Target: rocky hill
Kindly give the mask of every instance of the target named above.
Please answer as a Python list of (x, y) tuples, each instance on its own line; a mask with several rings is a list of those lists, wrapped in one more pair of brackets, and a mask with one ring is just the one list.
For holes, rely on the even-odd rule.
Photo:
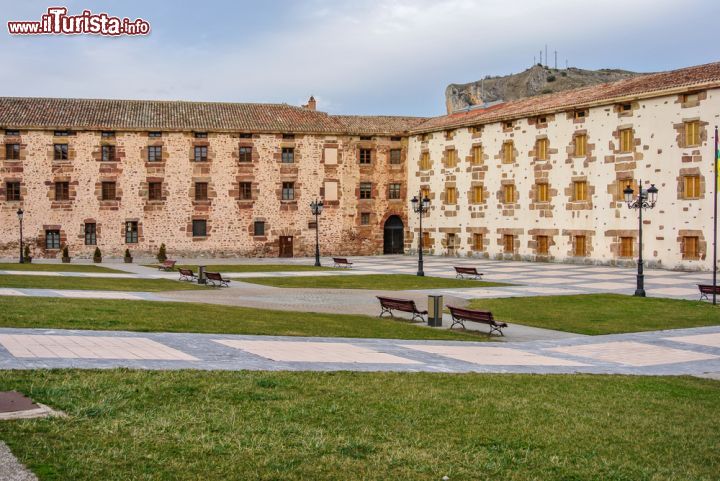
[(644, 74), (616, 69), (586, 70), (577, 68), (557, 69), (536, 65), (520, 73), (495, 77), (486, 77), (485, 79), (465, 84), (451, 84), (446, 89), (446, 104), (448, 113), (476, 105), (493, 102), (513, 100), (536, 95), (556, 92), (629, 78)]

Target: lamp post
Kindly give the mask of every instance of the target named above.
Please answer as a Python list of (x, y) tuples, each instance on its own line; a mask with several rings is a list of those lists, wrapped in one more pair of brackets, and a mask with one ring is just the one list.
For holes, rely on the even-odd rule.
[(315, 266), (320, 268), (321, 264), (320, 261), (319, 238), (319, 216), (322, 212), (323, 208), (323, 202), (316, 199), (310, 205), (312, 213), (315, 217), (316, 242), (315, 257)]
[(418, 251), (418, 265), (417, 276), (424, 276), (423, 261), (423, 239), (422, 220), (423, 214), (429, 211), (430, 205), (430, 201), (426, 195), (423, 199), (422, 190), (418, 196), (414, 196), (411, 201), (413, 211), (419, 215), (419, 228)]
[(19, 263), (22, 264), (24, 263), (23, 244), (23, 232), (22, 228), (23, 224), (23, 218), (24, 214), (23, 210), (19, 207), (17, 214), (19, 221), (19, 231), (20, 235), (19, 250)]
[(623, 191), (626, 202), (629, 208), (638, 210), (639, 214), (639, 250), (637, 276), (635, 296), (641, 297), (645, 297), (643, 266), (643, 240), (642, 233), (643, 226), (642, 215), (643, 209), (652, 209), (656, 205), (658, 190), (653, 183), (649, 189), (642, 189), (642, 182), (640, 179), (638, 185), (639, 190), (638, 195), (634, 197), (634, 190), (628, 185)]

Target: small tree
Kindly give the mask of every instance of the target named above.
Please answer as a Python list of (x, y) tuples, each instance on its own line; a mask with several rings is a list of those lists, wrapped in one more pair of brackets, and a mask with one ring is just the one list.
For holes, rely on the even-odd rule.
[(167, 260), (166, 247), (164, 243), (161, 243), (161, 245), (158, 252), (157, 257), (158, 262), (162, 263), (166, 261)]
[(62, 250), (62, 260), (64, 263), (68, 263), (70, 262), (69, 249), (67, 245), (65, 245)]
[(125, 258), (132, 258), (131, 254), (130, 253), (129, 249), (126, 249), (124, 255)]
[(24, 248), (24, 261), (28, 263), (32, 261), (31, 253), (29, 245), (26, 244)]
[(99, 247), (96, 247), (95, 252), (94, 250), (93, 261), (96, 263), (101, 263), (102, 261), (102, 255), (100, 250)]

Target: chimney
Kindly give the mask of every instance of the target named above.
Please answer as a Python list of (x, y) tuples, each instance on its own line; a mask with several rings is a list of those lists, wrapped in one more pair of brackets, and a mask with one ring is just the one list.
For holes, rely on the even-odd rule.
[(305, 108), (309, 110), (314, 111), (316, 110), (316, 101), (314, 97), (315, 96), (311, 96), (308, 101), (307, 105), (303, 105), (303, 108)]

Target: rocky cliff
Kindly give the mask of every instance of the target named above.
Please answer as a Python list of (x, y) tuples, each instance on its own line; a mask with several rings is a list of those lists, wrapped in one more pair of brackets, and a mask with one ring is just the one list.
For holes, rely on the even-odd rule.
[(500, 101), (507, 101), (536, 95), (556, 92), (629, 78), (644, 74), (616, 69), (586, 70), (577, 68), (557, 69), (536, 65), (520, 73), (496, 77), (486, 77), (485, 79), (465, 84), (451, 84), (446, 89), (446, 104), (448, 113), (481, 104)]

